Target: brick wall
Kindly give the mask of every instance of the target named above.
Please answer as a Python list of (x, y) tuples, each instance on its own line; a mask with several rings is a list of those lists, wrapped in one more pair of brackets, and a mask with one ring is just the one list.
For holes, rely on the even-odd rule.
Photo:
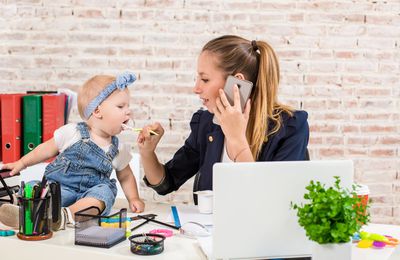
[[(312, 159), (333, 159), (350, 158), (355, 161), (355, 180), (369, 185), (373, 202), (371, 210), (373, 222), (400, 224), (400, 150), (400, 0), (376, 1), (246, 1), (242, 0), (222, 1), (161, 1), (145, 0), (141, 1), (65, 0), (0, 0), (0, 92), (23, 91), (30, 89), (54, 89), (58, 87), (75, 89), (92, 75), (100, 73), (114, 74), (128, 68), (136, 72), (139, 78), (131, 92), (137, 127), (153, 121), (160, 121), (167, 130), (157, 151), (162, 161), (168, 160), (183, 143), (188, 134), (188, 121), (201, 104), (192, 90), (196, 73), (196, 58), (203, 44), (212, 38), (224, 34), (236, 34), (252, 39), (262, 39), (270, 42), (279, 55), (282, 73), (281, 100), (308, 111), (311, 131), (310, 150)], [(191, 181), (177, 193), (161, 198), (148, 189), (143, 190), (146, 198), (186, 201), (190, 200)], [(135, 144), (135, 136), (125, 135), (121, 138)], [(75, 113), (71, 119), (76, 122), (80, 117)]]

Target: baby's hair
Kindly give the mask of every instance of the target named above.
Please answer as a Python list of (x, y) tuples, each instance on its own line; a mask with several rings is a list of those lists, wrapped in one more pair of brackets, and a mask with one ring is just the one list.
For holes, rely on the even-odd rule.
[(84, 118), (84, 112), (87, 106), (95, 97), (99, 95), (102, 90), (104, 89), (116, 79), (114, 76), (102, 75), (97, 75), (93, 77), (92, 77), (81, 86), (78, 91), (78, 110), (80, 115), (83, 120)]

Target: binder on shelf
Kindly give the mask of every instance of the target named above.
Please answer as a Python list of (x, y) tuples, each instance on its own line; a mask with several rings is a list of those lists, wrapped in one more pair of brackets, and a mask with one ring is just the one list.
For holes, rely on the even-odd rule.
[(23, 97), (23, 153), (24, 155), (30, 152), (42, 142), (42, 95), (28, 95)]
[[(42, 95), (42, 136), (43, 142), (45, 142), (53, 137), (55, 130), (64, 125), (65, 121), (65, 106), (66, 94), (55, 94), (53, 95)], [(54, 157), (47, 160), (49, 163), (55, 159)]]
[(65, 112), (65, 106), (66, 94), (55, 94), (53, 95), (42, 95), (42, 119), (43, 125), (42, 123), (43, 129), (42, 133), (43, 142), (44, 142), (52, 138), (55, 130), (64, 125), (65, 119), (64, 120)]
[(22, 125), (21, 123), (22, 119), (22, 98), (25, 94), (3, 94), (1, 97), (1, 127), (2, 131), (1, 135), (2, 139), (2, 155), (3, 163), (8, 163), (13, 162), (19, 159), (21, 155), (21, 151), (22, 141), (21, 143)]

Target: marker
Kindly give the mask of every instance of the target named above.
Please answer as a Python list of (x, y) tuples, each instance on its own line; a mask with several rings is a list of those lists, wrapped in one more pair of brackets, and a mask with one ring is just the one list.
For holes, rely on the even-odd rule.
[(174, 220), (175, 226), (180, 228), (181, 226), (181, 225), (178, 213), (176, 206), (171, 206), (171, 208)]
[(33, 230), (33, 225), (31, 217), (31, 201), (30, 201), (32, 198), (32, 188), (30, 184), (28, 182), (25, 186), (25, 197), (26, 203), (24, 200), (25, 208), (25, 235), (31, 235)]

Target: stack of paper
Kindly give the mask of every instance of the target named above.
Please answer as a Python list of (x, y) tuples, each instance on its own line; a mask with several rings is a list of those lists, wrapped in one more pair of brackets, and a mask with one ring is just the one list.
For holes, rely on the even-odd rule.
[(92, 226), (83, 230), (76, 231), (75, 238), (75, 244), (100, 247), (104, 247), (108, 248), (124, 240), (125, 240), (125, 229), (121, 228), (106, 228), (98, 226)]

